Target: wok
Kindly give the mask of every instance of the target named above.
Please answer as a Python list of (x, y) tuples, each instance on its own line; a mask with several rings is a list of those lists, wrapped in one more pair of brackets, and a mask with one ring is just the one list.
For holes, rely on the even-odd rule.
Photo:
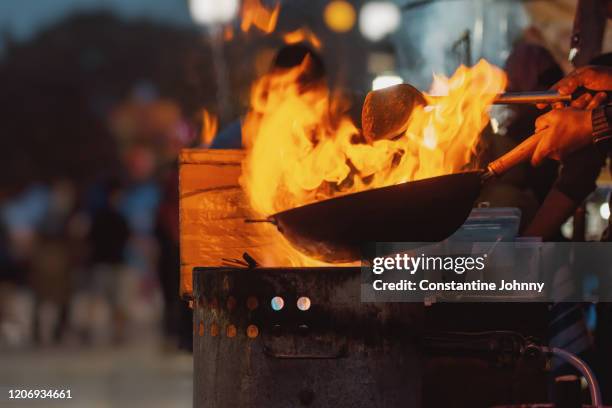
[(492, 177), (497, 176), (529, 158), (537, 145), (539, 138), (537, 134), (532, 136), (508, 153), (488, 165), (487, 170), (472, 171), (440, 176), (354, 193), (301, 206), (271, 215), (266, 221), (275, 224), (279, 232), (294, 246), (311, 257), (332, 263), (350, 262), (361, 259), (362, 247), (367, 242), (437, 242), (445, 239), (460, 227), (467, 218), (480, 192), (482, 184)]
[[(507, 154), (488, 165), (487, 170), (473, 171), (435, 177), (351, 194), (313, 203), (277, 213), (261, 221), (272, 222), (288, 241), (307, 255), (327, 262), (338, 263), (360, 260), (363, 244), (370, 242), (437, 242), (445, 239), (460, 227), (468, 216), (480, 192), (482, 184), (488, 179), (501, 174), (530, 157), (539, 141), (539, 135), (533, 135)], [(368, 93), (362, 112), (364, 136), (369, 140), (394, 137), (403, 130), (414, 107), (427, 103), (418, 89), (406, 84)], [(506, 94), (498, 96), (499, 103), (517, 96)], [(547, 93), (546, 97), (554, 99), (554, 95)], [(538, 101), (543, 100), (540, 94)]]
[(309, 256), (329, 262), (348, 262), (360, 259), (362, 245), (368, 242), (434, 242), (443, 240), (460, 227), (471, 211), (472, 206), (480, 191), (482, 172), (473, 171), (420, 180), (351, 194), (317, 202), (277, 213), (269, 218), (283, 235), (296, 247)]

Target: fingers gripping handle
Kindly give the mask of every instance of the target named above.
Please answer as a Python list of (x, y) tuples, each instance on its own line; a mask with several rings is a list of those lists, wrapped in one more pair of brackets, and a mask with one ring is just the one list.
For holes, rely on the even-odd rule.
[(580, 86), (573, 92), (571, 96), (571, 100), (575, 100), (587, 93), (593, 96), (601, 92), (605, 93), (607, 95), (606, 100), (608, 101), (612, 101), (612, 91), (599, 91), (586, 88), (582, 86)]
[(509, 152), (489, 164), (487, 168), (488, 172), (495, 176), (500, 176), (512, 168), (530, 159), (534, 152), (541, 138), (541, 134), (536, 133), (525, 140)]

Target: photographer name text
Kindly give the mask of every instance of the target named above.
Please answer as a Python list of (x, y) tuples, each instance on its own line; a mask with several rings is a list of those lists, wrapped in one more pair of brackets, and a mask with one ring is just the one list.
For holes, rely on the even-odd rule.
[[(463, 256), (433, 256), (427, 255), (413, 256), (405, 254), (398, 254), (388, 257), (377, 257), (372, 260), (371, 270), (374, 275), (381, 275), (388, 271), (396, 271), (413, 275), (419, 271), (426, 272), (450, 272), (460, 276), (468, 272), (482, 272), (486, 266), (487, 254)], [(545, 286), (545, 282), (521, 282), (517, 280), (502, 280), (495, 282), (483, 281), (479, 279), (462, 281), (434, 281), (430, 279), (422, 279), (418, 281), (403, 279), (392, 281), (386, 281), (382, 279), (377, 279), (372, 282), (373, 290), (378, 291), (463, 291), (467, 292), (478, 291), (506, 291), (510, 292), (527, 291), (542, 293)]]
[(532, 282), (506, 281), (502, 280), (498, 283), (492, 282), (483, 282), (479, 280), (464, 282), (432, 282), (428, 280), (422, 280), (418, 282), (406, 280), (402, 280), (395, 282), (385, 282), (382, 280), (375, 280), (373, 283), (374, 290), (379, 291), (473, 291), (531, 291), (541, 293), (544, 289), (546, 283), (540, 282)]

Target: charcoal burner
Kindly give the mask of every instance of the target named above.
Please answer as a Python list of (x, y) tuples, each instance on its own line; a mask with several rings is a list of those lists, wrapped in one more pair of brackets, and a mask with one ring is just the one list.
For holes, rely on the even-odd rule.
[(252, 407), (281, 408), (307, 406), (311, 407), (404, 408), (421, 406), (421, 355), (418, 344), (422, 322), (422, 305), (406, 303), (362, 303), (360, 299), (360, 267), (300, 268), (244, 268), (208, 267), (194, 269), (193, 280), (194, 322), (194, 406), (211, 408), (224, 407)]

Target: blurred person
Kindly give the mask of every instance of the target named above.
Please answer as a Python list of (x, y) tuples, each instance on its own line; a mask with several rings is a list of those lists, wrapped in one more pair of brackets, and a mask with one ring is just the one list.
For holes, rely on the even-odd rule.
[[(23, 284), (23, 277), (21, 276), (21, 271), (12, 253), (9, 235), (4, 223), (0, 220), (0, 345), (18, 346), (26, 344), (29, 339), (30, 330), (27, 328), (29, 320), (30, 313), (27, 306), (24, 307)], [(25, 322), (23, 317), (26, 317)]]
[[(18, 272), (18, 269), (10, 249), (9, 235), (3, 222), (0, 219), (0, 287), (8, 288), (19, 283), (20, 279)], [(1, 322), (2, 309), (0, 306), (0, 320)], [(5, 293), (1, 289), (0, 292)], [(0, 299), (4, 298), (0, 295)]]
[(0, 223), (4, 228), (7, 269), (3, 274), (6, 279), (3, 279), (1, 304), (2, 336), (6, 342), (13, 346), (23, 346), (29, 344), (33, 337), (34, 299), (33, 291), (29, 285), (31, 278), (31, 270), (37, 246), (37, 235), (44, 220), (49, 207), (50, 195), (48, 186), (38, 183), (32, 183), (12, 192), (11, 196), (4, 200), (0, 209), (1, 219)]
[(68, 327), (69, 307), (73, 290), (74, 277), (73, 246), (68, 231), (69, 223), (75, 208), (75, 193), (74, 188), (68, 180), (59, 180), (51, 184), (49, 191), (49, 205), (38, 232), (29, 275), (29, 281), (35, 297), (33, 325), (34, 340), (39, 344), (58, 343), (66, 333)]
[(30, 271), (30, 284), (35, 296), (35, 301), (33, 325), (35, 343), (44, 345), (59, 342), (67, 327), (72, 280), (69, 256), (69, 248), (65, 239), (61, 236), (44, 232), (38, 237)]
[[(587, 148), (575, 152), (561, 164), (549, 159), (545, 160), (540, 167), (526, 166), (527, 178), (540, 203), (538, 210), (521, 234), (527, 236), (536, 236), (548, 241), (560, 241), (565, 240), (561, 233), (561, 226), (579, 207), (596, 186), (595, 182), (604, 163), (595, 148)], [(550, 52), (540, 45), (518, 43), (506, 64), (509, 81), (508, 91), (531, 91), (546, 90), (563, 79), (564, 74)], [(559, 347), (575, 354), (593, 363), (594, 349), (584, 315), (588, 305), (574, 302), (558, 302), (551, 305), (548, 332), (548, 342), (551, 347)], [(512, 123), (508, 128), (509, 135), (520, 136), (519, 142), (537, 132), (540, 112), (535, 106), (516, 106), (513, 110), (521, 113), (518, 123)], [(572, 262), (569, 257), (557, 259), (555, 281), (571, 281), (573, 276), (570, 269)], [(573, 367), (553, 358), (552, 377), (573, 373)], [(580, 236), (575, 232), (573, 240), (581, 240)]]
[[(122, 157), (130, 183), (125, 189), (120, 210), (125, 216), (132, 234), (128, 247), (127, 262), (131, 271), (138, 273), (137, 279), (141, 285), (139, 293), (132, 297), (132, 309), (138, 308), (137, 302), (144, 306), (140, 309), (153, 310), (152, 305), (159, 285), (163, 299), (162, 322), (165, 349), (169, 350), (179, 348), (191, 349), (191, 313), (186, 303), (179, 298), (178, 201), (178, 176), (176, 158), (180, 148), (193, 140), (193, 133), (186, 123), (179, 107), (174, 101), (161, 98), (153, 85), (141, 83), (135, 87), (130, 98), (115, 108), (111, 120), (114, 132), (125, 140)], [(142, 323), (147, 317), (140, 313), (139, 319)]]
[[(612, 108), (607, 93), (612, 90), (612, 52), (598, 56), (592, 60), (593, 65), (578, 68), (552, 87), (562, 94), (570, 95), (583, 88), (593, 91), (582, 95), (572, 102), (568, 108), (556, 103), (553, 110), (539, 117), (536, 123), (536, 130), (540, 140), (532, 158), (532, 164), (538, 165), (547, 158), (566, 162), (577, 153), (589, 149), (595, 151), (602, 162), (610, 154), (612, 139)], [(599, 380), (604, 402), (609, 403), (612, 399), (612, 325), (612, 303), (599, 302), (596, 306), (596, 324), (593, 336), (594, 353), (591, 363)], [(599, 290), (603, 293), (609, 293), (611, 283), (609, 265), (600, 265)], [(611, 241), (610, 224), (602, 237), (603, 241)], [(587, 186), (591, 184), (591, 179), (577, 178), (577, 182)], [(608, 17), (612, 17), (612, 1), (606, 1)]]
[[(126, 300), (122, 290), (122, 281), (125, 277), (125, 252), (130, 233), (127, 222), (119, 210), (122, 190), (118, 181), (113, 180), (107, 183), (105, 201), (103, 205), (93, 213), (89, 235), (91, 275), (89, 286), (90, 297), (89, 312), (90, 316), (97, 316), (100, 312), (99, 308), (108, 303), (111, 309), (112, 331), (113, 341), (118, 343), (124, 341), (126, 313)], [(96, 342), (102, 334), (95, 332), (96, 327), (88, 327), (87, 337)]]
[[(566, 182), (561, 190), (563, 194), (556, 193), (554, 202), (541, 210), (542, 216), (538, 224), (530, 226), (527, 235), (545, 235), (546, 229), (543, 225), (550, 219), (561, 222), (568, 218), (579, 204), (596, 188), (595, 182), (606, 159), (609, 149), (608, 144), (612, 136), (607, 111), (611, 108), (601, 105), (606, 99), (612, 83), (609, 67), (599, 65), (582, 67), (577, 69), (552, 87), (562, 94), (572, 94), (580, 88), (586, 88), (595, 92), (585, 93), (565, 107), (561, 104), (555, 104), (554, 109), (538, 118), (535, 123), (536, 135), (540, 139), (531, 159), (533, 165), (538, 166), (546, 159), (560, 160), (562, 172), (566, 170)], [(609, 56), (602, 55), (595, 60), (611, 62)], [(539, 105), (540, 109), (546, 105)]]
[[(549, 192), (533, 221), (523, 233), (527, 236), (538, 236), (548, 240), (557, 234), (558, 229), (577, 209), (596, 188), (596, 181), (605, 162), (605, 156), (594, 143), (580, 145), (572, 150), (571, 154), (566, 154), (560, 162), (559, 175), (553, 187)], [(542, 131), (548, 126), (546, 123), (551, 113), (538, 117), (535, 123), (535, 135), (539, 137), (553, 130)], [(541, 154), (546, 138), (542, 138), (532, 157), (532, 164), (537, 165), (545, 161)], [(575, 110), (582, 110), (571, 106), (565, 110), (567, 122), (576, 125), (574, 116)], [(591, 96), (572, 102), (574, 107), (584, 103), (581, 107), (590, 109)], [(590, 110), (585, 110), (582, 115), (591, 115)], [(555, 137), (563, 138), (563, 134), (559, 133)], [(555, 159), (554, 155), (549, 155), (549, 159)], [(574, 240), (583, 238), (575, 236)]]
[[(560, 165), (552, 159), (545, 160), (539, 168), (526, 165), (520, 168), (523, 172), (523, 176), (518, 183), (536, 195), (537, 205), (535, 209), (523, 214), (526, 222), (521, 230), (522, 235), (540, 237), (546, 240), (564, 240), (560, 228), (567, 219), (596, 188), (595, 181), (600, 172), (603, 162), (594, 148), (586, 148), (573, 155)], [(541, 36), (537, 30), (531, 28), (526, 30), (523, 39), (515, 44), (505, 66), (508, 77), (508, 91), (517, 92), (542, 91), (548, 89), (563, 78), (564, 73), (552, 54), (542, 45)], [(541, 112), (536, 107), (519, 105), (510, 107), (511, 114), (510, 123), (506, 125), (508, 135), (518, 143), (535, 133), (537, 129), (536, 123)]]
[[(168, 190), (168, 169), (172, 169), (179, 149), (193, 140), (194, 134), (184, 118), (183, 113), (176, 101), (161, 97), (153, 83), (141, 82), (134, 87), (130, 97), (113, 109), (111, 124), (115, 134), (123, 140), (121, 156), (129, 181), (124, 190), (120, 211), (125, 217), (132, 234), (127, 247), (126, 263), (129, 269), (127, 288), (130, 292), (130, 315), (137, 324), (145, 325), (150, 328), (157, 317), (158, 305), (162, 306), (164, 332), (169, 348), (175, 348), (181, 326), (179, 322), (184, 314), (186, 305), (178, 298), (178, 226), (173, 224), (171, 217), (178, 217), (178, 197)], [(175, 168), (169, 178), (178, 177)], [(163, 216), (160, 223), (160, 212), (170, 216)], [(175, 210), (175, 214), (160, 208)], [(168, 231), (177, 228), (176, 234)], [(189, 334), (192, 325), (189, 321)]]
[(188, 350), (192, 350), (192, 314), (186, 302), (180, 298), (179, 276), (180, 264), (179, 241), (179, 195), (177, 162), (167, 168), (162, 179), (162, 195), (156, 219), (156, 235), (159, 245), (159, 254), (157, 268), (164, 302), (163, 319), (164, 349), (169, 350), (177, 348)]
[(130, 298), (127, 311), (130, 321), (130, 329), (137, 326), (141, 329), (158, 329), (161, 305), (161, 295), (156, 271), (158, 251), (158, 243), (155, 236), (155, 223), (161, 192), (161, 187), (157, 175), (160, 165), (159, 160), (148, 146), (136, 144), (127, 150), (124, 163), (127, 171), (127, 178), (128, 182), (123, 189), (119, 211), (124, 216), (131, 234), (126, 246), (125, 257), (125, 274), (121, 282), (123, 296)]

